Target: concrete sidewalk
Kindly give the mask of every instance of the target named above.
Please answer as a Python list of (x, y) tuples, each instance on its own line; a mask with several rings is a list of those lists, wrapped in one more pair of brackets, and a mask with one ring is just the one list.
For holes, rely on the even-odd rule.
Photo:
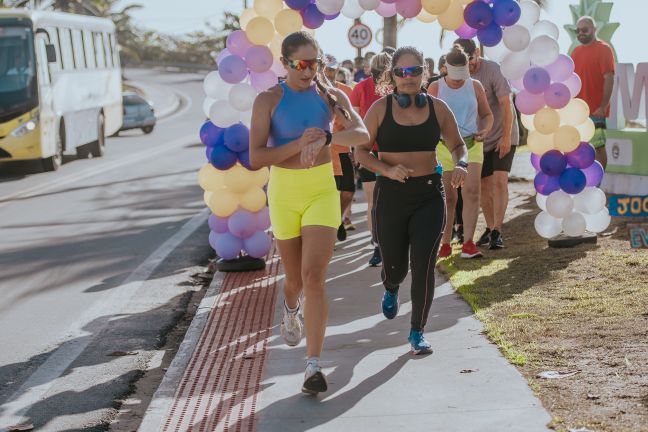
[[(184, 430), (333, 431), (337, 432), (366, 430), (379, 431), (545, 431), (550, 418), (521, 375), (482, 334), (482, 324), (475, 319), (469, 306), (455, 294), (450, 284), (439, 278), (426, 335), (433, 345), (434, 353), (428, 356), (411, 356), (407, 341), (410, 307), (408, 277), (401, 290), (401, 310), (395, 320), (386, 320), (381, 313), (380, 302), (383, 290), (379, 268), (367, 268), (366, 263), (372, 253), (368, 231), (351, 231), (347, 242), (339, 243), (329, 271), (330, 318), (322, 361), (329, 379), (329, 391), (315, 398), (299, 393), (303, 379), (305, 349), (303, 340), (299, 347), (287, 348), (279, 334), (282, 300), (280, 285), (259, 291), (236, 306), (236, 295), (253, 286), (262, 287), (258, 273), (253, 281), (239, 280), (238, 284), (215, 300), (211, 314), (226, 314), (233, 318), (218, 320), (218, 325), (243, 327), (243, 332), (220, 345), (210, 346), (213, 362), (206, 356), (199, 362), (190, 363), (200, 370), (185, 371), (184, 391), (176, 393), (174, 405), (158, 423), (147, 421), (145, 430)], [(221, 378), (224, 382), (204, 386), (209, 370), (230, 368), (230, 374)], [(266, 313), (269, 290), (275, 291), (272, 315)], [(354, 205), (356, 225), (362, 228), (361, 205)], [(272, 283), (281, 279), (281, 269), (273, 265), (280, 272), (277, 276), (267, 273), (265, 278)], [(246, 314), (234, 315), (227, 307), (245, 308)], [(211, 319), (201, 334), (206, 335), (217, 322)], [(250, 303), (260, 292), (266, 301)], [(196, 351), (210, 339), (201, 338)], [(267, 324), (253, 330), (267, 316)], [(223, 351), (231, 349), (230, 353), (217, 360)], [(197, 388), (193, 393), (186, 390), (189, 385)], [(194, 420), (186, 423), (190, 412)]]

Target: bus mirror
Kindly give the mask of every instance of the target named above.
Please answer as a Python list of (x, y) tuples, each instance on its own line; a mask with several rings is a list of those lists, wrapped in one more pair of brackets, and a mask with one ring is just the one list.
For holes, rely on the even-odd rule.
[(57, 60), (56, 50), (54, 45), (50, 44), (46, 44), (46, 51), (47, 59), (49, 63), (55, 63)]

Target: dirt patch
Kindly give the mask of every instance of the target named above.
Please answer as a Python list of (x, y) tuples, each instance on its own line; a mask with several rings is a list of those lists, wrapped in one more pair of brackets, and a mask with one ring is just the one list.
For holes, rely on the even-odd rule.
[[(648, 251), (630, 249), (626, 225), (638, 220), (615, 218), (609, 229), (600, 236), (596, 245), (582, 245), (567, 249), (553, 249), (534, 232), (533, 223), (538, 210), (532, 185), (526, 181), (511, 184), (511, 209), (503, 229), (506, 249), (499, 251), (485, 251), (486, 257), (478, 261), (457, 259), (458, 247), (450, 259), (441, 261), (440, 267), (449, 274), (454, 285), (475, 310), (477, 315), (485, 324), (486, 332), (512, 363), (518, 366), (553, 417), (552, 427), (562, 431), (582, 427), (595, 431), (648, 431)], [(571, 377), (551, 380), (535, 378), (539, 372), (550, 371), (579, 371)], [(481, 220), (477, 231), (480, 235), (485, 226)]]

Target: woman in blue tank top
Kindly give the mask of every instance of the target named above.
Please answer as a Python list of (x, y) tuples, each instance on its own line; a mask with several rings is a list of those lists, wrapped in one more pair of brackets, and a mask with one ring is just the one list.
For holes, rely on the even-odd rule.
[[(326, 379), (319, 365), (328, 314), (328, 306), (325, 290), (325, 278), (327, 267), (332, 256), (341, 213), (339, 196), (334, 178), (329, 145), (333, 139), (336, 144), (350, 146), (367, 142), (369, 137), (365, 127), (343, 92), (331, 86), (323, 74), (319, 45), (312, 36), (304, 32), (298, 32), (285, 37), (282, 46), (282, 62), (287, 71), (287, 80), (259, 95), (254, 103), (250, 136), (250, 161), (255, 168), (271, 166), (268, 188), (268, 200), (272, 226), (286, 276), (284, 282), (284, 313), (280, 331), (288, 346), (298, 346), (305, 328), (306, 338), (307, 364), (302, 391), (313, 394), (327, 390)], [(332, 135), (331, 124), (334, 116), (341, 120), (346, 129)], [(305, 296), (304, 315), (305, 325), (299, 320), (300, 296), (302, 289)]]

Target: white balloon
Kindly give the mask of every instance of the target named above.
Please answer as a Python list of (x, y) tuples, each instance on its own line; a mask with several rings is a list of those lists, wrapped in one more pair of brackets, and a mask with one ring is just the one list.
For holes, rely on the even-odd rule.
[(550, 194), (546, 200), (546, 204), (547, 212), (552, 216), (559, 219), (565, 218), (570, 215), (573, 211), (574, 207), (574, 203), (572, 197), (561, 189)]
[(504, 76), (505, 77), (510, 80), (516, 80), (522, 78), (526, 72), (530, 67), (530, 58), (528, 50), (510, 53), (501, 63), (501, 71)]
[(541, 35), (531, 41), (529, 48), (529, 52), (533, 63), (539, 66), (546, 66), (554, 62), (558, 59), (560, 52), (558, 42), (550, 37), (545, 35)]
[(235, 124), (240, 121), (240, 113), (232, 107), (228, 101), (223, 100), (219, 100), (214, 103), (211, 108), (210, 113), (210, 118), (212, 122), (217, 126), (222, 128), (226, 128)]
[(316, 0), (316, 6), (323, 14), (328, 15), (332, 15), (336, 14), (341, 11), (341, 10), (344, 5), (344, 0)]
[(606, 204), (606, 195), (602, 190), (596, 187), (587, 187), (578, 194), (574, 196), (574, 208), (578, 211), (586, 215), (594, 215), (604, 209)]
[(583, 215), (585, 219), (586, 223), (586, 229), (593, 233), (599, 233), (604, 231), (610, 225), (611, 219), (608, 208), (604, 207), (602, 210), (597, 213), (592, 215), (588, 214)]
[(206, 95), (214, 99), (218, 99), (223, 97), (228, 94), (232, 86), (231, 84), (227, 83), (222, 79), (217, 71), (211, 71), (205, 78), (203, 84), (203, 88)]
[(501, 63), (505, 57), (512, 52), (505, 46), (503, 42), (502, 42), (497, 45), (493, 47), (484, 47), (484, 55), (491, 60), (497, 63)]
[(250, 85), (246, 83), (239, 83), (232, 87), (229, 93), (229, 102), (233, 108), (237, 110), (242, 112), (247, 111), (251, 109), (255, 99), (257, 95), (257, 91)]
[(541, 10), (539, 6), (534, 2), (529, 0), (523, 0), (520, 2), (521, 14), (519, 21), (518, 20), (517, 24), (522, 25), (530, 29), (538, 21), (540, 14)]
[(531, 40), (531, 37), (529, 31), (526, 27), (519, 25), (513, 25), (513, 26), (505, 28), (503, 32), (503, 41), (506, 47), (510, 50), (514, 52), (522, 51), (528, 47)]
[(381, 2), (380, 0), (359, 0), (359, 4), (363, 9), (368, 11), (377, 9)]
[(365, 11), (365, 9), (361, 7), (358, 0), (346, 0), (343, 9), (342, 7), (341, 13), (348, 18), (355, 19), (360, 18)]
[(580, 237), (585, 233), (586, 229), (586, 222), (584, 216), (578, 212), (574, 212), (565, 218), (562, 223), (563, 230), (567, 236), (574, 237)]
[(203, 102), (203, 112), (207, 118), (208, 117), (210, 116), (210, 111), (211, 107), (215, 101), (217, 100), (210, 97), (206, 97)]
[(542, 211), (546, 212), (547, 210), (547, 201), (548, 197), (537, 192), (536, 197), (536, 202), (538, 206)]
[(557, 25), (552, 22), (545, 20), (540, 20), (535, 24), (531, 30), (531, 39), (534, 39), (539, 36), (543, 35), (547, 35), (553, 39), (557, 40), (559, 36), (559, 29)]
[(240, 120), (243, 124), (249, 128), (251, 127), (252, 111), (253, 110), (250, 110), (240, 113)]
[(537, 215), (534, 224), (536, 231), (541, 237), (549, 239), (554, 237), (561, 233), (562, 229), (562, 220), (555, 218), (546, 212), (544, 211)]

